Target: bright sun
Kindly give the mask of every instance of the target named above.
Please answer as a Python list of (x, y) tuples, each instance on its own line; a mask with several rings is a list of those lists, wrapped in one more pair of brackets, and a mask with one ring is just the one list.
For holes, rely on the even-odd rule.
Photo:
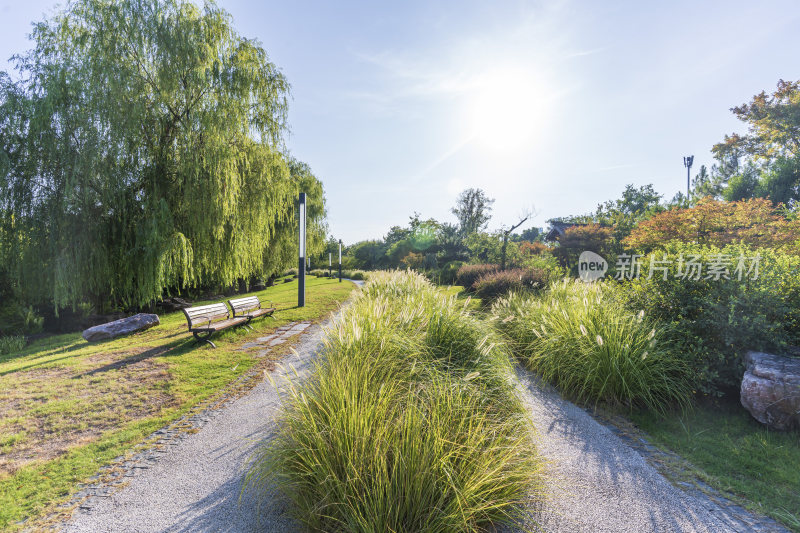
[(469, 104), (473, 137), (482, 145), (496, 151), (513, 151), (530, 145), (535, 139), (536, 133), (541, 131), (544, 111), (543, 94), (540, 84), (529, 74), (521, 70), (503, 70), (489, 73), (483, 76)]

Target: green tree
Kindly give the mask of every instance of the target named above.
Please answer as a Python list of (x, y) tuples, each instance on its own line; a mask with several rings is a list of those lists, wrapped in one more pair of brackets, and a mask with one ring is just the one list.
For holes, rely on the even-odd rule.
[(381, 268), (384, 264), (386, 249), (385, 242), (378, 240), (360, 241), (348, 249), (348, 254), (354, 258), (354, 266), (361, 269), (370, 270)]
[(478, 188), (470, 188), (460, 193), (455, 207), (450, 210), (457, 217), (461, 234), (465, 237), (485, 229), (491, 217), (490, 212), (494, 199), (489, 198), (483, 190)]
[(729, 155), (747, 155), (756, 159), (770, 162), (780, 158), (796, 158), (800, 156), (800, 82), (779, 80), (776, 90), (770, 96), (764, 91), (753, 97), (752, 101), (730, 109), (737, 118), (748, 124), (748, 133), (744, 135), (734, 134), (726, 135), (723, 142), (713, 146), (712, 151), (719, 159)]
[(3, 247), (17, 286), (26, 288), (29, 301), (50, 301), (57, 307), (89, 300), (99, 302), (111, 300), (118, 305), (139, 305), (160, 297), (165, 288), (210, 284), (226, 285), (274, 269), (291, 255), (290, 233), (296, 232), (295, 205), (300, 188), (310, 189), (309, 223), (312, 246), (321, 245), (324, 214), (321, 185), (308, 168), (282, 154), (289, 84), (257, 42), (243, 38), (233, 29), (230, 16), (210, 1), (202, 8), (182, 0), (75, 0), (56, 16), (33, 26), (34, 49), (16, 59), (19, 82), (0, 74), (0, 212), (4, 213)]
[[(736, 134), (726, 135), (723, 141), (712, 148), (715, 157), (720, 163), (719, 175), (713, 176), (712, 181), (717, 188), (722, 190), (720, 196), (730, 200), (739, 200), (756, 197), (768, 197), (775, 203), (790, 203), (800, 201), (800, 82), (779, 80), (776, 90), (769, 95), (764, 91), (753, 97), (752, 101), (731, 109), (734, 115), (748, 125), (748, 131), (745, 135)], [(742, 158), (746, 164), (739, 164)]]

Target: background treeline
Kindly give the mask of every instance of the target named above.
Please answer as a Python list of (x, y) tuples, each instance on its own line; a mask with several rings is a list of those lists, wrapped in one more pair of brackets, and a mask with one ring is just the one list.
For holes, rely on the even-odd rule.
[(296, 204), (299, 191), (308, 193), (309, 249), (314, 254), (325, 245), (325, 206), (322, 185), (307, 165), (291, 157), (284, 148), (289, 84), (258, 42), (238, 36), (227, 13), (208, 1), (201, 7), (178, 0), (78, 0), (32, 29), (33, 49), (16, 58), (16, 76), (0, 73), (0, 299), (3, 303), (0, 332), (29, 332), (41, 325), (40, 313), (50, 317), (75, 311), (101, 313), (147, 307), (167, 295), (186, 290), (238, 288), (281, 271), (296, 262)]
[[(460, 194), (455, 205), (451, 210), (457, 219), (455, 223), (438, 221), (432, 218), (422, 220), (418, 213), (414, 213), (406, 226), (393, 226), (383, 238), (358, 242), (343, 248), (343, 266), (347, 269), (373, 270), (382, 269), (412, 269), (424, 273), (434, 281), (445, 284), (455, 282), (458, 269), (466, 263), (502, 263), (504, 255), (509, 268), (530, 267), (559, 267), (544, 243), (542, 229), (534, 227), (523, 229), (518, 233), (511, 233), (505, 225), (492, 232), (486, 230), (491, 217), (493, 200), (482, 189), (467, 189)], [(338, 242), (331, 238), (326, 249), (312, 261), (312, 266), (322, 267), (328, 264), (328, 252), (332, 253), (336, 265), (338, 256)]]

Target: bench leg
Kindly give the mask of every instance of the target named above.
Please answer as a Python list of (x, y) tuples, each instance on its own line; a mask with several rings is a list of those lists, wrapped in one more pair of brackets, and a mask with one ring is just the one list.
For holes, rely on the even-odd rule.
[(213, 333), (214, 332), (209, 332), (205, 335), (201, 335), (197, 332), (193, 332), (193, 334), (196, 340), (196, 342), (205, 342), (209, 344), (214, 348), (217, 348), (215, 344), (210, 340), (210, 338)]

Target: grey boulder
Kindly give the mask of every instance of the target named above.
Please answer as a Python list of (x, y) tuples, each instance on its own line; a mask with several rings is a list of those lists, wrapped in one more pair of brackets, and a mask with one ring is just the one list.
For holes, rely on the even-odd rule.
[(159, 316), (155, 314), (140, 313), (135, 315), (92, 327), (83, 331), (82, 335), (85, 340), (89, 342), (96, 342), (111, 339), (147, 329), (160, 324)]
[(745, 356), (746, 371), (741, 384), (740, 395), (741, 404), (760, 422), (774, 429), (781, 430), (800, 428), (800, 358), (782, 356), (753, 351), (749, 351)]

